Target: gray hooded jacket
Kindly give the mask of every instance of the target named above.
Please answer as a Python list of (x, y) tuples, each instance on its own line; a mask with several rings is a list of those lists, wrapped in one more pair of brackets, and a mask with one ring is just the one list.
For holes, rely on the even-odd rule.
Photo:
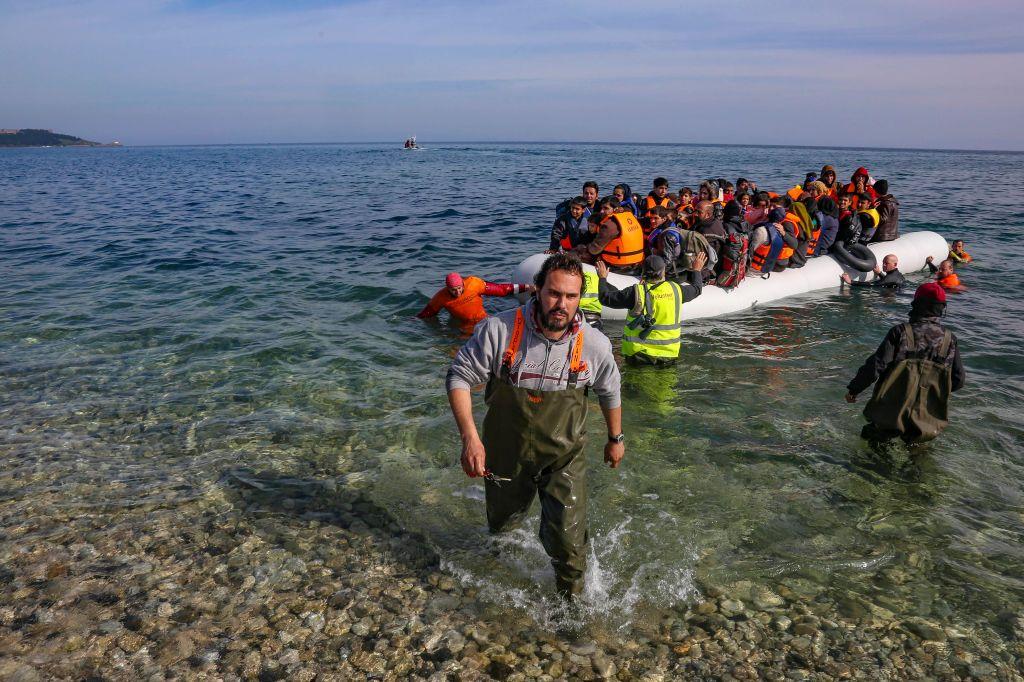
[[(512, 376), (516, 378), (518, 387), (545, 390), (561, 390), (567, 388), (569, 357), (575, 333), (568, 333), (557, 341), (548, 340), (537, 327), (534, 318), (535, 299), (531, 299), (523, 308), (525, 323), (522, 342), (516, 363), (512, 368)], [(488, 318), (477, 325), (472, 336), (458, 352), (447, 374), (446, 390), (470, 388), (487, 382), (492, 375), (500, 376), (503, 355), (510, 341), (515, 319), (515, 309)], [(615, 408), (620, 406), (620, 373), (613, 356), (611, 344), (606, 335), (591, 327), (578, 312), (575, 323), (584, 334), (582, 358), (587, 367), (578, 377), (579, 385), (591, 387), (598, 397), (602, 408)]]

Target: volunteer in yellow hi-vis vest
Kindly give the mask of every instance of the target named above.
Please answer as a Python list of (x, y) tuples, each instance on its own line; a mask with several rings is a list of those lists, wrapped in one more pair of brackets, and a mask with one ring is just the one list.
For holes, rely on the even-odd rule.
[(683, 302), (691, 300), (700, 295), (703, 286), (701, 271), (706, 263), (706, 254), (702, 254), (694, 260), (693, 269), (686, 273), (687, 280), (682, 283), (666, 280), (665, 275), (667, 265), (664, 259), (654, 254), (644, 259), (641, 282), (620, 291), (607, 281), (608, 270), (601, 262), (596, 266), (599, 277), (599, 300), (603, 306), (628, 309), (626, 324), (623, 331), (622, 354), (627, 361), (634, 364), (670, 364), (675, 362), (680, 352)]
[(599, 278), (596, 271), (586, 268), (583, 271), (584, 279), (583, 292), (580, 300), (579, 309), (583, 314), (588, 323), (598, 329), (601, 329), (601, 320), (602, 306), (599, 299)]

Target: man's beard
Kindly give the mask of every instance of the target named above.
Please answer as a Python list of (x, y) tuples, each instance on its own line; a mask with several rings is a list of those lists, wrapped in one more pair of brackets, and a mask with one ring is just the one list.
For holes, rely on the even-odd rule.
[[(541, 319), (542, 326), (548, 331), (558, 332), (566, 330), (572, 319), (568, 314), (567, 310), (563, 308), (555, 308), (546, 312), (542, 312)], [(558, 318), (554, 317), (556, 313), (560, 313), (565, 314), (564, 321), (559, 320)]]

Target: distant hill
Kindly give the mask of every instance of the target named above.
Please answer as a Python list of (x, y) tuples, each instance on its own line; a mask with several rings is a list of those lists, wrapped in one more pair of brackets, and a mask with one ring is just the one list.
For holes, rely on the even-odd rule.
[(112, 146), (121, 146), (117, 141), (108, 145), (65, 134), (55, 133), (49, 130), (37, 129), (0, 129), (0, 147), (30, 147), (53, 146), (85, 146), (89, 147)]

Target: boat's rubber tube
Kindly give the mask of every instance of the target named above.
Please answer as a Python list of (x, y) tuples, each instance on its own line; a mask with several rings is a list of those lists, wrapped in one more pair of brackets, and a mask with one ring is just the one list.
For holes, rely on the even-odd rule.
[[(750, 275), (735, 288), (728, 290), (713, 286), (704, 287), (701, 297), (683, 304), (683, 320), (690, 320), (739, 312), (785, 298), (817, 290), (839, 288), (841, 274), (846, 272), (855, 280), (865, 281), (871, 274), (850, 267), (829, 256), (810, 258), (804, 268), (788, 269), (763, 279), (757, 274)], [(926, 258), (931, 255), (938, 263), (948, 254), (948, 245), (942, 236), (933, 232), (923, 231), (906, 234), (896, 240), (868, 245), (869, 249), (879, 262), (886, 254), (895, 254), (899, 260), (899, 269), (906, 274), (917, 272), (925, 267)], [(536, 254), (521, 262), (513, 272), (512, 281), (518, 283), (532, 283), (535, 275), (548, 255)], [(637, 278), (613, 273), (609, 275), (608, 282), (620, 289), (636, 284)], [(626, 310), (605, 308), (602, 316), (606, 319), (624, 319)]]
[(842, 243), (838, 242), (829, 247), (829, 254), (834, 256), (841, 263), (860, 272), (871, 272), (876, 266), (878, 261), (874, 253), (866, 245), (858, 243), (853, 245), (848, 250)]

